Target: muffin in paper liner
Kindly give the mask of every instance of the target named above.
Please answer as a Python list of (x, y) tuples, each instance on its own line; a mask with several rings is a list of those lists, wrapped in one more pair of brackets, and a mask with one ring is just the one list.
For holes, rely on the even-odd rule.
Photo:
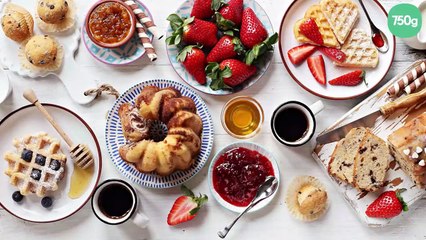
[[(36, 37), (38, 37), (41, 35), (37, 35), (22, 43), (19, 49), (19, 51), (18, 56), (23, 67), (32, 71), (37, 71), (52, 72), (57, 70), (61, 67), (64, 55), (63, 47), (57, 42), (57, 40), (52, 37), (45, 35), (46, 36), (54, 41), (56, 48), (56, 54), (54, 57), (52, 62), (46, 64), (41, 66), (37, 66), (31, 63), (28, 59), (25, 52), (27, 43)], [(43, 46), (43, 43), (39, 44)]]
[[(37, 4), (37, 7), (35, 15), (36, 22), (39, 29), (44, 32), (48, 33), (63, 32), (68, 30), (74, 27), (75, 26), (76, 18), (75, 20), (76, 12), (76, 7), (74, 1), (75, 0), (68, 0), (64, 1), (68, 6), (68, 10), (65, 15), (64, 19), (60, 20), (59, 19), (57, 23), (49, 23), (42, 20), (39, 15), (38, 12), (40, 5), (44, 0), (39, 0)], [(58, 0), (56, 1), (60, 2), (63, 0)]]
[(286, 198), (286, 203), (289, 210), (292, 215), (296, 218), (303, 221), (314, 221), (320, 218), (327, 210), (329, 206), (328, 198), (326, 190), (323, 184), (319, 180), (314, 177), (310, 176), (298, 176), (291, 182), (287, 191)]
[(2, 27), (4, 32), (6, 36), (15, 41), (21, 42), (29, 38), (33, 35), (34, 22), (32, 17), (30, 13), (24, 8), (18, 5), (11, 3), (7, 3), (5, 6), (4, 14), (2, 18)]

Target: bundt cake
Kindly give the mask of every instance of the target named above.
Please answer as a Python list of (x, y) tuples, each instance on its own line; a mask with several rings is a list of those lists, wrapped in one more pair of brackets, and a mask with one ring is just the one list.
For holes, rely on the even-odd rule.
[[(137, 97), (135, 101), (135, 107), (128, 103), (122, 104), (119, 109), (119, 114), (125, 138), (130, 142), (120, 147), (119, 154), (124, 161), (134, 164), (137, 169), (142, 172), (155, 172), (161, 175), (168, 175), (172, 173), (176, 170), (186, 170), (192, 165), (200, 150), (201, 144), (202, 120), (196, 113), (196, 107), (194, 101), (190, 98), (181, 96), (181, 94), (176, 88), (160, 88), (153, 86), (146, 86)], [(150, 129), (154, 120), (162, 121), (168, 127), (168, 133), (164, 140), (156, 142), (150, 136)]]

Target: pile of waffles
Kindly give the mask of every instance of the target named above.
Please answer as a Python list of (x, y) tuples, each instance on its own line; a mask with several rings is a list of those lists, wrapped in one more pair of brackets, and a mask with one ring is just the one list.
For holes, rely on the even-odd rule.
[[(353, 68), (352, 71), (332, 80), (327, 81), (331, 85), (356, 86), (365, 80), (365, 72), (362, 68), (374, 68), (378, 65), (379, 57), (378, 52), (371, 39), (371, 36), (364, 30), (356, 27), (359, 17), (359, 10), (357, 5), (350, 0), (322, 0), (317, 4), (311, 5), (305, 13), (304, 17), (296, 22), (293, 29), (296, 40), (302, 44), (293, 48), (288, 51), (288, 56), (291, 62), (295, 65), (300, 65), (306, 58), (309, 69), (316, 81), (325, 86), (327, 85), (326, 72), (324, 61), (322, 54), (331, 59), (336, 66), (348, 68)], [(318, 50), (321, 54), (310, 56)]]
[(26, 136), (21, 139), (14, 139), (13, 144), (16, 150), (5, 153), (4, 158), (9, 163), (5, 173), (10, 179), (10, 183), (19, 189), (12, 195), (13, 201), (20, 202), (24, 196), (33, 194), (42, 198), (41, 202), (42, 206), (47, 208), (52, 205), (52, 199), (46, 195), (58, 189), (58, 184), (64, 177), (66, 172), (65, 170), (67, 158), (60, 150), (60, 142), (45, 133), (39, 133)]

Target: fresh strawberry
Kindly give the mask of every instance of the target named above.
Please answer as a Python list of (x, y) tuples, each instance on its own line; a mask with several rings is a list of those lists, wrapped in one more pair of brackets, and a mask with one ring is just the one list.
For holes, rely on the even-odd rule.
[(168, 45), (179, 45), (182, 41), (187, 44), (199, 44), (205, 47), (210, 48), (214, 47), (218, 40), (217, 35), (218, 30), (215, 24), (211, 22), (200, 20), (193, 17), (185, 19), (183, 19), (176, 14), (171, 14), (167, 19), (170, 23), (173, 30), (174, 31), (172, 35), (165, 40)]
[(323, 47), (319, 47), (319, 51), (320, 51), (325, 55), (334, 61), (339, 62), (344, 62), (346, 58), (346, 54), (340, 50), (335, 48)]
[(213, 10), (219, 11), (215, 13), (216, 22), (221, 30), (228, 30), (241, 25), (243, 12), (243, 0), (230, 0), (227, 4), (223, 4), (223, 3), (215, 6), (215, 4), (211, 5), (215, 8), (215, 7), (218, 8)]
[(398, 215), (403, 211), (408, 211), (408, 206), (404, 201), (400, 194), (407, 189), (399, 189), (395, 191), (388, 191), (384, 192), (374, 201), (370, 204), (365, 212), (367, 216), (377, 218), (390, 218), (394, 217)]
[(212, 0), (195, 0), (193, 6), (190, 16), (193, 17), (200, 19), (207, 19), (212, 17), (214, 13), (214, 12), (212, 9)]
[(316, 51), (317, 47), (317, 46), (305, 44), (293, 48), (288, 51), (288, 56), (291, 62), (296, 65), (301, 63), (302, 62)]
[(319, 56), (310, 57), (307, 59), (307, 63), (310, 70), (316, 81), (323, 85), (326, 85), (326, 73), (324, 61), (322, 55), (317, 55)]
[(322, 36), (319, 30), (318, 26), (313, 18), (308, 18), (307, 20), (300, 24), (299, 29), (300, 33), (302, 34), (315, 43), (319, 45), (323, 45), (324, 44)]
[(238, 55), (244, 54), (245, 52), (244, 48), (242, 45), (241, 41), (236, 37), (225, 35), (218, 42), (215, 46), (210, 52), (207, 57), (207, 62), (220, 62), (226, 59), (229, 59), (234, 58)]
[(178, 54), (177, 59), (178, 61), (182, 62), (187, 71), (201, 84), (205, 84), (206, 82), (206, 77), (205, 68), (207, 63), (206, 61), (206, 57), (203, 51), (198, 47), (197, 46), (189, 45), (182, 49), (182, 51)]
[(258, 69), (254, 66), (250, 66), (245, 64), (245, 63), (235, 59), (228, 59), (221, 62), (220, 64), (216, 63), (209, 63), (207, 67), (206, 66), (206, 71), (208, 75), (212, 80), (210, 85), (211, 89), (215, 90), (222, 89), (231, 89), (236, 86), (242, 83), (255, 74)]
[(193, 219), (204, 203), (208, 202), (208, 197), (205, 195), (201, 195), (196, 197), (193, 192), (183, 185), (182, 184), (181, 189), (185, 196), (181, 196), (176, 199), (168, 215), (167, 220), (168, 225), (176, 225)]
[(255, 45), (259, 44), (263, 41), (268, 38), (268, 33), (261, 22), (257, 17), (253, 10), (250, 8), (246, 8), (243, 12), (242, 22), (240, 32), (240, 37), (243, 44), (243, 45), (249, 49), (253, 48)]
[[(365, 71), (363, 70), (356, 70), (349, 73), (343, 75), (334, 79), (329, 81), (329, 84), (334, 85), (350, 86), (354, 86), (358, 85), (363, 81), (365, 82)], [(367, 84), (367, 83), (364, 84), (368, 85)]]

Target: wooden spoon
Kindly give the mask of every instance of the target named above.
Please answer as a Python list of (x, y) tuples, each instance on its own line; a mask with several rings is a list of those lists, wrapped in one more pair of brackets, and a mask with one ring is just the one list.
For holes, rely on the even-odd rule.
[(66, 142), (70, 149), (70, 155), (76, 165), (82, 169), (86, 169), (94, 163), (93, 156), (90, 150), (87, 146), (83, 144), (79, 144), (75, 145), (69, 137), (59, 125), (42, 105), (39, 101), (33, 90), (29, 89), (24, 91), (23, 95), (25, 99), (36, 106), (37, 108), (50, 123)]

